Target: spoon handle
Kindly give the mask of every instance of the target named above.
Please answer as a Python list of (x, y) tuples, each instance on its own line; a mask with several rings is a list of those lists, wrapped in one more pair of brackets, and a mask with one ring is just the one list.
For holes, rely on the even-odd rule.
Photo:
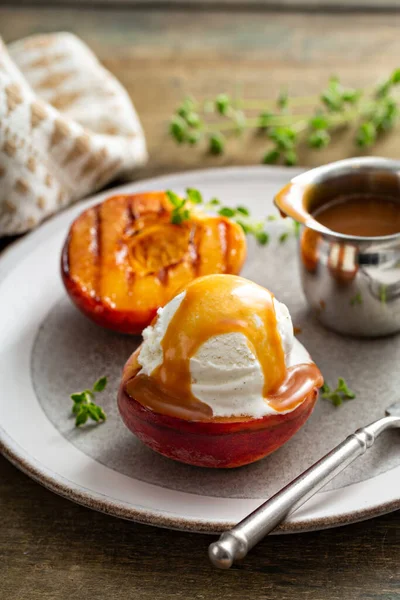
[(216, 567), (226, 569), (230, 567), (235, 560), (244, 558), (250, 549), (275, 528), (278, 524), (299, 507), (358, 457), (364, 454), (368, 448), (372, 446), (377, 436), (388, 427), (399, 425), (399, 419), (395, 417), (385, 417), (363, 428), (359, 429), (281, 490), (264, 503), (232, 529), (222, 534), (219, 540), (209, 545), (209, 558)]

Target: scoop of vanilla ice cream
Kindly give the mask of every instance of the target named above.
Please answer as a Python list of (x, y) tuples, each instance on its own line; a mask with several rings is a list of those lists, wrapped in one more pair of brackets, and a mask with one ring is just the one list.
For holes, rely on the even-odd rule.
[[(258, 360), (249, 347), (247, 338), (243, 333), (233, 332), (212, 337), (204, 343), (190, 360), (190, 367), (192, 379), (192, 394), (211, 408), (215, 417), (230, 417), (246, 415), (256, 418), (277, 413), (263, 397), (264, 377)], [(184, 291), (170, 301), (165, 307), (158, 310), (158, 317), (155, 323), (143, 331), (143, 342), (138, 360), (144, 374), (149, 375), (163, 362), (163, 352), (161, 344), (170, 322), (185, 296)], [(292, 320), (286, 305), (273, 298), (278, 328), (287, 366), (311, 361), (308, 353), (298, 341), (294, 339)]]

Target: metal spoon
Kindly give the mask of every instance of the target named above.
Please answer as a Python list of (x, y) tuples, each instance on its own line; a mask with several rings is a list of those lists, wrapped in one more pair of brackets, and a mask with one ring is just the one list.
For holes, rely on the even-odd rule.
[(244, 558), (250, 549), (275, 528), (283, 520), (297, 509), (358, 457), (362, 455), (374, 444), (376, 437), (388, 428), (400, 428), (400, 401), (393, 404), (386, 409), (386, 416), (363, 428), (359, 429), (303, 473), (259, 507), (232, 529), (222, 534), (218, 540), (209, 546), (209, 558), (216, 567), (223, 569), (229, 569), (235, 560)]

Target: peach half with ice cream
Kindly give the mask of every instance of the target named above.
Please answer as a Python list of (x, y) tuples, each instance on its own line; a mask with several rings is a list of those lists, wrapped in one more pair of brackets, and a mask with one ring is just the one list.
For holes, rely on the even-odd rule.
[(291, 438), (310, 416), (323, 383), (322, 375), (304, 347), (294, 338), (292, 322), (288, 309), (266, 289), (246, 279), (232, 275), (209, 275), (192, 281), (158, 312), (152, 324), (143, 331), (143, 344), (130, 357), (124, 369), (118, 400), (120, 413), (127, 427), (146, 444), (161, 454), (182, 462), (205, 467), (236, 467), (256, 461), (271, 453)]

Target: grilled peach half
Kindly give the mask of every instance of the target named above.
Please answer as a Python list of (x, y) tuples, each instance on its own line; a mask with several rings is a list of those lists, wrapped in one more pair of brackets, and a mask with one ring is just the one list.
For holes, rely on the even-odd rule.
[(162, 414), (147, 408), (130, 395), (130, 383), (140, 370), (140, 366), (137, 360), (140, 348), (131, 355), (125, 366), (118, 396), (119, 411), (126, 426), (145, 444), (160, 454), (178, 461), (196, 466), (216, 468), (230, 468), (242, 466), (259, 460), (272, 453), (289, 440), (304, 424), (312, 412), (318, 397), (318, 388), (322, 383), (322, 376), (317, 380), (315, 385), (296, 409), (288, 413), (268, 415), (258, 419), (252, 418), (220, 418), (202, 421), (190, 421)]
[(239, 274), (246, 256), (246, 241), (241, 227), (226, 217), (208, 215), (198, 210), (192, 212), (190, 218), (178, 225), (171, 223), (172, 206), (165, 192), (150, 192), (131, 195), (118, 195), (84, 211), (72, 224), (63, 249), (61, 267), (63, 281), (67, 291), (76, 306), (97, 324), (121, 333), (138, 334), (153, 320), (158, 308), (164, 306), (180, 288), (199, 276), (221, 273)]

